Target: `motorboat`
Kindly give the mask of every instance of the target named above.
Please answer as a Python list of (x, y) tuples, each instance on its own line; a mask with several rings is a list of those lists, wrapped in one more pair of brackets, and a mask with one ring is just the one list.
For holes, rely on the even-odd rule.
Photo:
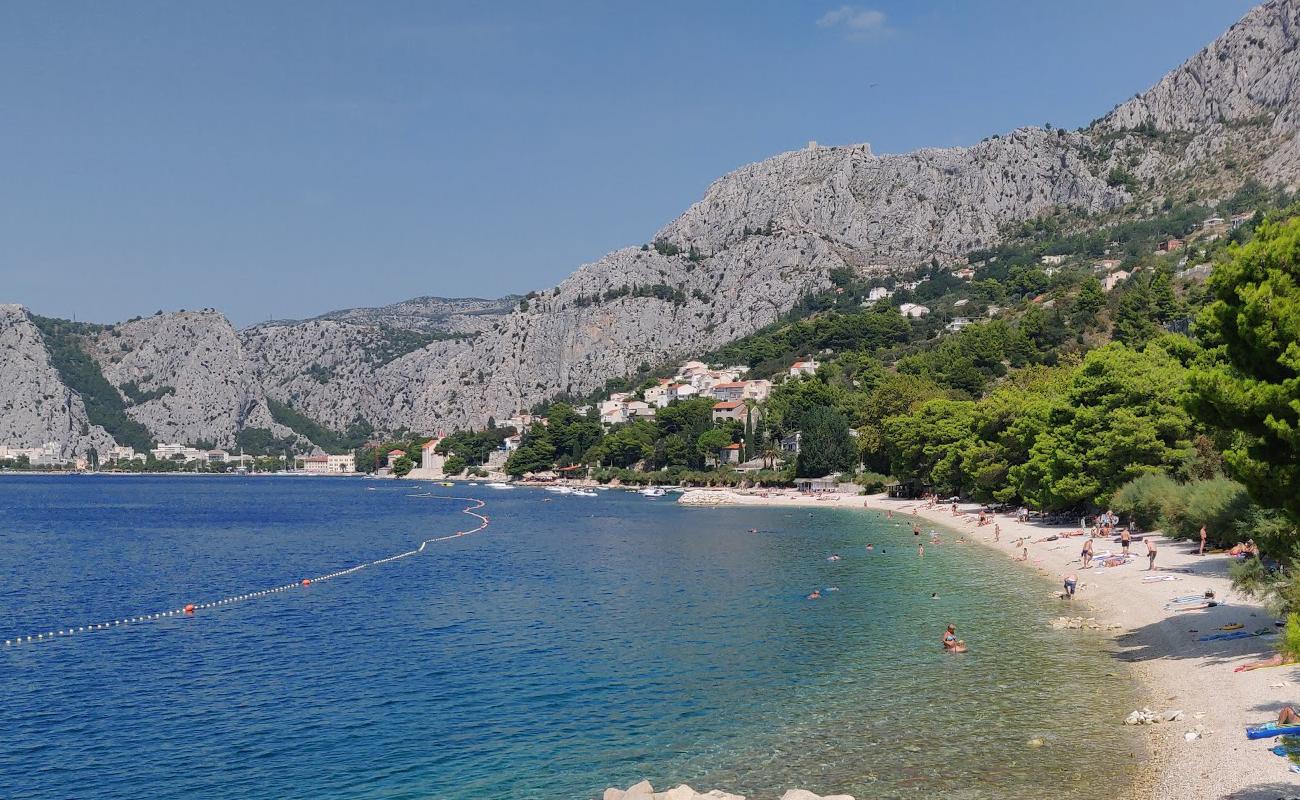
[(667, 490), (661, 487), (649, 487), (640, 489), (638, 493), (643, 496), (650, 497), (661, 497), (666, 496)]

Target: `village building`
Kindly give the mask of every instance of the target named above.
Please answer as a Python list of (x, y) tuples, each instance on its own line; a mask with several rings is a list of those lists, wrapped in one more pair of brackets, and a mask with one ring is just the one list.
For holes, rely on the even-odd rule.
[(730, 420), (734, 420), (744, 423), (748, 418), (756, 422), (760, 414), (758, 408), (750, 409), (743, 401), (724, 401), (713, 404), (712, 413), (712, 419), (715, 424)]
[(807, 359), (794, 362), (789, 369), (789, 374), (791, 377), (804, 376), (811, 376), (815, 374), (820, 364), (816, 361), (812, 359)]
[(908, 302), (904, 303), (899, 306), (899, 312), (905, 317), (915, 319), (925, 317), (930, 313), (930, 309), (922, 305)]
[(1118, 284), (1129, 278), (1131, 273), (1127, 271), (1121, 270), (1110, 274), (1105, 277), (1102, 282), (1103, 291), (1109, 292), (1113, 290)]

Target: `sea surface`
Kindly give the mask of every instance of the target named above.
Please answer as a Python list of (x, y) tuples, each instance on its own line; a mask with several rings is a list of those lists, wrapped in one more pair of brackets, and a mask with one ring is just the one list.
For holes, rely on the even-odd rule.
[[(660, 788), (682, 782), (773, 799), (789, 786), (875, 798), (1110, 798), (1130, 782), (1143, 753), (1118, 722), (1133, 706), (1124, 668), (1098, 639), (1044, 624), (1063, 607), (1044, 600), (1055, 587), (987, 548), (946, 537), (919, 557), (906, 520), (844, 510), (695, 509), (613, 490), (588, 498), (513, 489), (302, 477), (0, 476), (0, 640), (88, 625), (276, 587), (406, 550), (420, 540), (478, 524), (460, 511), (467, 503), (420, 494), (472, 495), (484, 499), (491, 525), (480, 533), (430, 545), (423, 554), (328, 581), (199, 612), (0, 649), (0, 798), (432, 798), (438, 800), (598, 797), (604, 787), (649, 778)], [(950, 620), (972, 649), (960, 657), (941, 653), (939, 637)]]

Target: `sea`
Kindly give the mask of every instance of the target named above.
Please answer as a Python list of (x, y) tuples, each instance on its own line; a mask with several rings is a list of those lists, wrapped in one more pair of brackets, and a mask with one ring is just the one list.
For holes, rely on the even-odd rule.
[[(789, 787), (875, 798), (1110, 798), (1124, 793), (1146, 755), (1120, 720), (1134, 707), (1132, 679), (1104, 638), (1047, 626), (1066, 607), (1050, 597), (1055, 585), (996, 551), (945, 532), (919, 556), (908, 518), (845, 509), (694, 508), (614, 489), (587, 498), (528, 489), (329, 477), (0, 475), (0, 710), (0, 798), (399, 798), (449, 800), (585, 798), (647, 778), (659, 789), (683, 783), (775, 799)], [(477, 533), (430, 543), (418, 554), (304, 586), (303, 581), (411, 550), (420, 542), (477, 526), (466, 497), (482, 499), (489, 526)], [(939, 641), (948, 622), (970, 646), (964, 655), (944, 654)], [(193, 603), (196, 613), (153, 617)]]

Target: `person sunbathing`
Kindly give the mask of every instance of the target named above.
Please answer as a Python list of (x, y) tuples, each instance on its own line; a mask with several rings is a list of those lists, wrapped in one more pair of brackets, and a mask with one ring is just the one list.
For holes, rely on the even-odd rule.
[(1279, 653), (1267, 659), (1248, 663), (1235, 668), (1233, 672), (1244, 672), (1268, 668), (1284, 666), (1295, 663), (1295, 658)]
[(1228, 552), (1229, 555), (1234, 557), (1259, 556), (1259, 551), (1257, 545), (1250, 539), (1243, 543), (1238, 543), (1231, 548)]
[(1280, 710), (1277, 721), (1279, 725), (1291, 725), (1300, 724), (1300, 714), (1295, 711), (1293, 707), (1289, 706), (1285, 706)]

